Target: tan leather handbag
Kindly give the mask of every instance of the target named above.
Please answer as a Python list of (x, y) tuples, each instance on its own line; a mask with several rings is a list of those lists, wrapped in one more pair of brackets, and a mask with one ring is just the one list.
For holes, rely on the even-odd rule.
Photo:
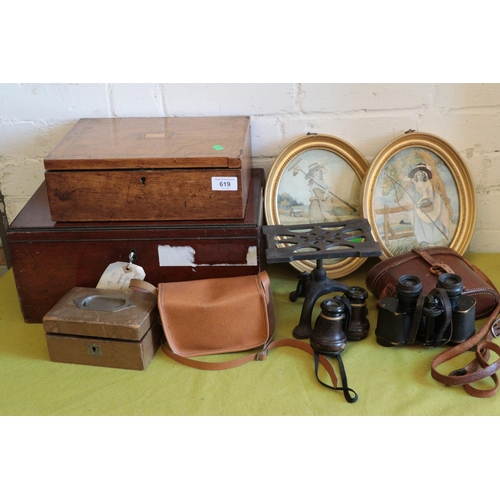
[[(204, 370), (220, 370), (237, 367), (254, 360), (261, 361), (266, 359), (268, 351), (277, 347), (294, 347), (310, 354), (314, 358), (316, 379), (326, 387), (343, 392), (346, 400), (351, 403), (357, 400), (357, 393), (348, 387), (344, 368), (339, 356), (339, 365), (341, 372), (342, 386), (338, 386), (338, 380), (333, 367), (325, 356), (314, 352), (310, 345), (301, 341), (287, 338), (272, 340), (275, 327), (274, 303), (269, 275), (264, 271), (256, 275), (226, 278), (215, 278), (180, 282), (162, 283), (158, 285), (158, 307), (166, 341), (161, 346), (164, 353), (173, 360), (188, 366)], [(192, 358), (209, 355), (231, 353), (241, 353), (245, 351), (252, 351), (225, 361), (209, 361)], [(320, 379), (318, 372), (319, 365), (323, 366), (331, 380), (331, 386)], [(146, 290), (144, 286), (135, 282), (132, 287)]]
[[(274, 333), (275, 323), (274, 303), (268, 274), (264, 271), (256, 275), (166, 283), (160, 283), (158, 287), (158, 306), (165, 336), (168, 346), (163, 345), (164, 352), (174, 359), (199, 368), (207, 368), (206, 363), (190, 362), (186, 359), (199, 356), (247, 351), (266, 346)], [(256, 359), (257, 355), (250, 355), (251, 359)], [(231, 366), (219, 366), (219, 369)], [(234, 362), (235, 366), (242, 363)], [(246, 357), (241, 362), (247, 362)]]

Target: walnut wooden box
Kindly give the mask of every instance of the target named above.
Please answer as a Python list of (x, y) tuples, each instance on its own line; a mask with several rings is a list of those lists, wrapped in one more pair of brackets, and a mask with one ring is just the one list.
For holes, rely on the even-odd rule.
[(113, 119), (81, 119), (51, 152), (44, 161), (46, 179), (51, 215), (54, 221), (120, 221), (236, 219), (244, 217), (250, 179), (251, 157), (250, 118), (238, 116), (224, 117), (121, 118)]
[(138, 292), (75, 287), (62, 298), (43, 318), (46, 340), (51, 361), (107, 367), (143, 370), (147, 367), (159, 347), (163, 332), (158, 317), (158, 311), (156, 305), (156, 297), (151, 294)]
[[(130, 252), (134, 251), (137, 265), (143, 267), (146, 273), (146, 280), (156, 286), (161, 282), (179, 281), (256, 274), (266, 268), (264, 239), (262, 235), (264, 170), (253, 168), (251, 185), (244, 219), (203, 221), (81, 222), (56, 222), (51, 219), (44, 182), (7, 229), (7, 239), (18, 296), (24, 320), (29, 323), (40, 323), (44, 315), (73, 287), (95, 287), (106, 268), (111, 262), (122, 261), (128, 262)], [(185, 258), (180, 260), (171, 255), (179, 249)]]

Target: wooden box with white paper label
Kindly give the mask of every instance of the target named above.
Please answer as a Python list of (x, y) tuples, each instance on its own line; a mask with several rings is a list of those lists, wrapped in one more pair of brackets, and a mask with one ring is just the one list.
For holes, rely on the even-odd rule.
[(41, 322), (44, 315), (65, 294), (74, 287), (95, 287), (112, 264), (115, 271), (126, 268), (130, 260), (145, 272), (144, 279), (156, 286), (161, 282), (181, 281), (217, 277), (226, 277), (256, 274), (265, 268), (264, 240), (262, 236), (264, 170), (252, 169), (248, 200), (244, 218), (231, 220), (190, 221), (96, 222), (55, 222), (51, 219), (44, 182), (7, 229), (7, 240), (22, 313), (26, 322)]
[(65, 222), (86, 221), (203, 220), (244, 218), (250, 180), (251, 156), (250, 118), (243, 116), (220, 116), (216, 117), (197, 117), (80, 119), (44, 160), (49, 203), (52, 219)]

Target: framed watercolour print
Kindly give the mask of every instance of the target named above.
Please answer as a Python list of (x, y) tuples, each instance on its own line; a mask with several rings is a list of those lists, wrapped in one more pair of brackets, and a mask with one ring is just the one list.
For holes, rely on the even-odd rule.
[(409, 252), (414, 248), (421, 248), (441, 246), (450, 247), (462, 255), (467, 248), (474, 230), (476, 214), (475, 196), (472, 179), (466, 165), (458, 152), (449, 144), (440, 138), (427, 133), (409, 132), (391, 142), (376, 156), (364, 181), (362, 201), (364, 216), (370, 223), (375, 240), (380, 244), (383, 252), (382, 259)]
[[(368, 162), (356, 149), (341, 139), (327, 135), (310, 134), (293, 142), (280, 153), (270, 170), (266, 184), (264, 201), (267, 225), (294, 225), (314, 223), (334, 223), (362, 217), (361, 200), (361, 184), (368, 170)], [(323, 265), (329, 278), (345, 276), (360, 266), (366, 259), (355, 257), (324, 260)], [(299, 270), (309, 272), (316, 267), (316, 262), (296, 260), (290, 264)]]

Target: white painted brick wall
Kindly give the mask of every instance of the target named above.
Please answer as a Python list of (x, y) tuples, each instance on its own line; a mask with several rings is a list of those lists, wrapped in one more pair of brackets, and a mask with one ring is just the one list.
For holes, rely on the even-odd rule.
[(389, 142), (410, 128), (438, 135), (458, 150), (468, 166), (474, 181), (477, 204), (477, 224), (469, 250), (479, 252), (500, 252), (500, 220), (497, 215), (500, 204), (500, 84), (317, 84), (309, 83), (241, 84), (166, 84), (0, 84), (0, 189), (5, 196), (7, 216), (11, 222), (43, 180), (43, 159), (79, 118), (102, 117), (251, 115), (254, 164), (269, 170), (275, 158), (287, 144), (308, 132), (325, 133), (339, 137), (352, 144), (370, 161)]

